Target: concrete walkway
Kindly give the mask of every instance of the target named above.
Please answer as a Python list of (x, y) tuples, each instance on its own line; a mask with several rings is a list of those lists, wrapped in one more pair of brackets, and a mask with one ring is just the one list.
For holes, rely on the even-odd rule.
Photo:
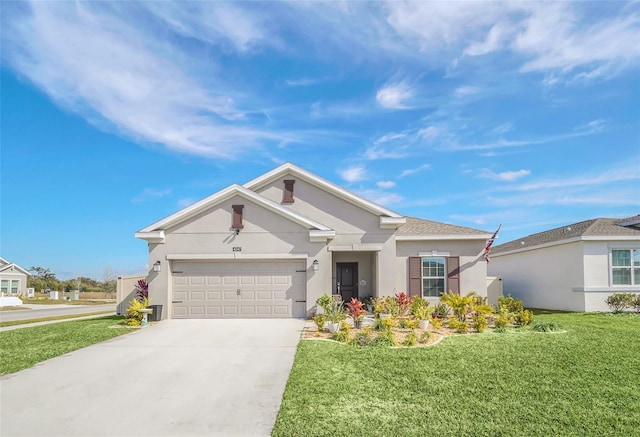
[(304, 324), (304, 320), (173, 320), (165, 321), (118, 338), (40, 363), (33, 368), (0, 378), (1, 398), (0, 434), (4, 437), (21, 436), (269, 436), (272, 430)]

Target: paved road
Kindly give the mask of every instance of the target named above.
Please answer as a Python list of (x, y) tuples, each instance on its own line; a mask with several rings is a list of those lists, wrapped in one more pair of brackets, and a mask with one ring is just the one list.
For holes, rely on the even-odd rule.
[(3, 437), (30, 436), (269, 436), (273, 427), (304, 324), (304, 320), (286, 319), (282, 320), (168, 320), (121, 337), (49, 360), (32, 368), (0, 378), (0, 433)]
[(0, 312), (0, 321), (8, 321), (25, 320), (39, 318), (73, 314), (81, 314), (94, 312), (111, 310), (115, 311), (116, 306), (115, 303), (100, 305), (69, 305), (65, 304), (55, 305), (39, 305), (31, 304), (22, 306), (32, 308), (28, 310), (22, 310), (4, 311)]

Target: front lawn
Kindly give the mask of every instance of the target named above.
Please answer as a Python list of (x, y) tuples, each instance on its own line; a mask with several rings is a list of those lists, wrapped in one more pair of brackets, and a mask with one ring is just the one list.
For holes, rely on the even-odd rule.
[(0, 332), (0, 375), (19, 371), (51, 358), (130, 332), (128, 328), (113, 328), (124, 320), (120, 315), (100, 318), (58, 323)]
[(640, 317), (633, 315), (557, 313), (536, 315), (536, 320), (560, 322), (567, 333), (537, 333), (528, 328), (515, 329), (503, 334), (495, 333), (491, 328), (482, 334), (452, 336), (433, 347), (400, 349), (349, 346), (323, 341), (301, 341), (273, 433), (274, 436), (365, 435), (369, 436), (460, 435), (512, 436), (521, 435), (635, 435), (640, 427)]

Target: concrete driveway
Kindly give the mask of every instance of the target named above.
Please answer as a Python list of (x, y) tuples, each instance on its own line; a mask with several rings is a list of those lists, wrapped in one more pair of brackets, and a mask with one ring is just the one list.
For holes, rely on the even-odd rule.
[(0, 378), (1, 398), (0, 436), (18, 436), (270, 436), (282, 398), (304, 321), (288, 320), (169, 320), (112, 340), (52, 359), (20, 372)]

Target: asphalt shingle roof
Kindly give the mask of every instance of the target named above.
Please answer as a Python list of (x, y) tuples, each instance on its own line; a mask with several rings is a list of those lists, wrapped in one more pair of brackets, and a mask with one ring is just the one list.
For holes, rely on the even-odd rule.
[(560, 227), (539, 233), (534, 234), (499, 245), (493, 246), (491, 252), (495, 254), (503, 252), (537, 246), (544, 244), (561, 241), (584, 236), (612, 237), (623, 236), (634, 236), (640, 239), (640, 214), (632, 217), (622, 219), (618, 218), (597, 218)]
[(486, 231), (439, 222), (406, 216), (406, 223), (397, 230), (396, 235), (401, 236), (412, 236), (435, 235), (467, 235), (490, 234), (490, 232)]

